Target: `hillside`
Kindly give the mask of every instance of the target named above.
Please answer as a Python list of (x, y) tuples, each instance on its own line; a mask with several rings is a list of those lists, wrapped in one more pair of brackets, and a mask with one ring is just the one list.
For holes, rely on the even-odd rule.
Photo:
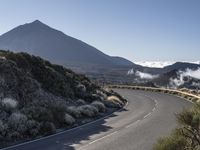
[(200, 66), (199, 64), (190, 63), (184, 62), (176, 62), (175, 64), (164, 67), (163, 70), (165, 72), (169, 72), (173, 70), (183, 70), (188, 69), (186, 68), (193, 69), (194, 70), (199, 68)]
[(3, 147), (14, 142), (27, 140), (54, 133), (59, 129), (67, 129), (87, 122), (111, 112), (123, 106), (125, 102), (119, 95), (111, 91), (106, 91), (95, 85), (87, 78), (83, 75), (76, 74), (72, 71), (61, 66), (52, 64), (44, 59), (25, 53), (15, 53), (7, 51), (0, 51), (0, 147)]
[(133, 79), (132, 83), (130, 82), (128, 82), (135, 85), (149, 85), (153, 84), (153, 86), (164, 87), (179, 88), (186, 87), (192, 89), (199, 89), (200, 82), (200, 78), (199, 74), (200, 70), (200, 66), (199, 64), (195, 64), (182, 62), (177, 62), (177, 63), (167, 66), (163, 68), (151, 68), (145, 67), (137, 69), (132, 69), (127, 72), (127, 76), (128, 76)]

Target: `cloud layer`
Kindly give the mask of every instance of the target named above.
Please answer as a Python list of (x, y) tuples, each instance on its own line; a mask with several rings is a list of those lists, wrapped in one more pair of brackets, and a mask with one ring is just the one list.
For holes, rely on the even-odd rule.
[(130, 70), (129, 70), (127, 74), (130, 75), (135, 75), (135, 76), (140, 78), (141, 79), (146, 79), (150, 80), (158, 77), (158, 75), (153, 75), (149, 73), (145, 73), (140, 71), (135, 71), (132, 69)]
[[(196, 69), (198, 70), (187, 69), (184, 71), (179, 71), (177, 72), (178, 76), (177, 78), (170, 78), (169, 85), (170, 83), (170, 86), (174, 87), (178, 87), (184, 84), (185, 82), (184, 77), (190, 77), (195, 78), (200, 80), (200, 68)], [(193, 83), (194, 85), (197, 83)]]
[[(171, 65), (177, 62), (173, 61), (139, 61), (137, 62), (133, 62), (136, 64), (147, 67), (160, 68), (162, 68), (166, 66)], [(185, 62), (197, 64), (200, 64), (200, 61), (182, 61)]]

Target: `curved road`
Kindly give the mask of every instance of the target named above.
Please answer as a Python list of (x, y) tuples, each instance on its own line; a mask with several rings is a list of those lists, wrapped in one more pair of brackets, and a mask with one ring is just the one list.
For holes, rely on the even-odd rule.
[(69, 131), (31, 142), (8, 148), (8, 150), (151, 150), (153, 145), (160, 136), (169, 134), (172, 129), (176, 127), (176, 120), (174, 114), (181, 111), (184, 108), (191, 106), (192, 104), (189, 102), (180, 98), (166, 94), (150, 92), (142, 91), (137, 91), (125, 89), (114, 89), (116, 91), (127, 99), (129, 103), (124, 109), (119, 112), (115, 112), (114, 114), (109, 117), (105, 119), (101, 119), (92, 123), (85, 125)]

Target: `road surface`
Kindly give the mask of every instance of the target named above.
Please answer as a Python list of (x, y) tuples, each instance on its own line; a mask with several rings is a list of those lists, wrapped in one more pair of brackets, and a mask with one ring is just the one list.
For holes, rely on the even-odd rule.
[(174, 114), (181, 111), (184, 108), (190, 107), (192, 104), (186, 100), (173, 96), (165, 94), (153, 92), (141, 91), (134, 90), (128, 89), (116, 89), (116, 91), (127, 99), (128, 103), (122, 111), (116, 112), (112, 115), (107, 118), (96, 121), (87, 125), (82, 126), (69, 131), (45, 138), (24, 144), (8, 148), (7, 150), (151, 150), (153, 145), (160, 136), (169, 134), (171, 130), (177, 126), (176, 121)]

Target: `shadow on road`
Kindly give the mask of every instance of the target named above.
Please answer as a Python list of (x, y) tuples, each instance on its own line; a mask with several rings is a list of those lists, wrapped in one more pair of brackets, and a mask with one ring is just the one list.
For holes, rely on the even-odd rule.
[[(114, 117), (117, 117), (116, 113), (114, 113), (108, 117), (107, 118), (96, 121), (87, 125), (82, 126), (78, 128), (56, 135), (40, 140), (36, 140), (38, 141), (28, 143), (24, 145), (19, 146), (7, 149), (8, 150), (76, 150), (75, 145), (80, 144), (87, 143), (87, 141), (91, 139), (91, 136), (94, 136), (99, 134), (103, 132), (106, 132), (112, 129), (112, 127), (106, 125), (107, 120), (108, 120)], [(122, 109), (119, 111), (127, 111), (126, 109)]]

